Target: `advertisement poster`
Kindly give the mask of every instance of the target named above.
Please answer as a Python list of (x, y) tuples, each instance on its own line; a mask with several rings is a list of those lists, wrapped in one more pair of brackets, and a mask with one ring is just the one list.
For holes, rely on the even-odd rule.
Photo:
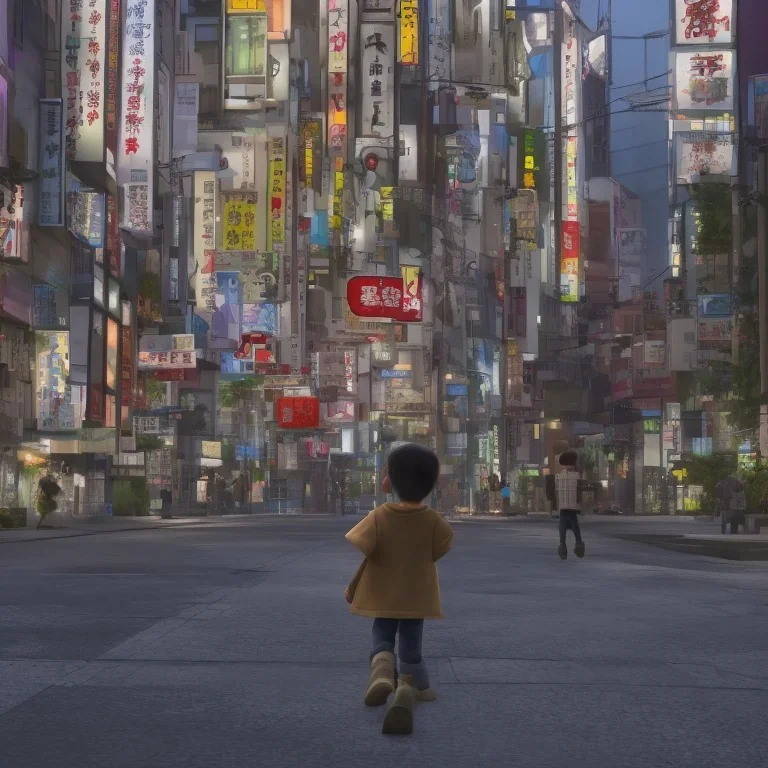
[(675, 16), (674, 24), (675, 28), (675, 44), (679, 46), (684, 45), (727, 45), (732, 42), (736, 27), (733, 11), (734, 0), (674, 0)]
[(721, 342), (730, 344), (732, 339), (732, 322), (730, 317), (723, 317), (719, 318), (709, 317), (702, 318), (700, 317), (698, 321), (698, 338), (700, 342)]
[(268, 236), (267, 251), (274, 251), (276, 245), (282, 247), (285, 240), (285, 211), (286, 175), (285, 137), (281, 136), (270, 136), (269, 141), (269, 178), (270, 220), (268, 230)]
[(238, 341), (240, 334), (240, 284), (238, 272), (218, 271), (215, 273), (216, 279), (216, 307), (213, 313), (211, 323), (211, 331), (212, 347), (216, 348), (216, 342), (225, 341), (227, 346)]
[(361, 29), (362, 57), (362, 106), (361, 110), (362, 126), (362, 135), (367, 136), (392, 137), (394, 133), (394, 52), (395, 37), (393, 24), (362, 24)]
[(702, 132), (675, 133), (675, 138), (678, 143), (677, 159), (678, 157), (677, 178), (677, 184), (689, 184), (694, 183), (694, 175), (721, 175), (725, 176), (736, 175), (736, 147), (733, 134), (722, 134)]
[(118, 184), (123, 190), (123, 227), (131, 231), (147, 233), (152, 231), (153, 167), (154, 116), (155, 22), (155, 0), (125, 0), (125, 18), (122, 49), (122, 97), (120, 105), (120, 116), (118, 154)]
[(277, 305), (261, 303), (259, 304), (243, 304), (241, 325), (242, 333), (262, 333), (272, 337), (278, 335), (278, 316)]
[(223, 249), (229, 251), (256, 250), (256, 194), (243, 194), (241, 195), (228, 195), (223, 206)]
[(580, 233), (580, 223), (566, 220), (562, 225), (561, 283), (561, 301), (566, 302), (578, 302), (579, 298)]
[(567, 136), (566, 158), (567, 178), (567, 217), (571, 220), (577, 220), (579, 215), (578, 206), (577, 158), (578, 140), (576, 136)]
[(348, 40), (348, 0), (328, 0), (328, 15), (329, 45), (328, 68), (329, 73), (338, 73), (345, 74), (347, 70)]
[(713, 50), (700, 52), (679, 51), (674, 53), (675, 91), (675, 105), (677, 110), (705, 110), (732, 111), (734, 107), (734, 52), (729, 50)]
[(242, 302), (246, 304), (264, 301), (273, 301), (277, 299), (279, 291), (280, 263), (278, 255), (274, 253), (259, 253), (255, 251), (215, 251), (215, 270), (220, 271), (234, 271), (239, 273), (239, 278)]
[(69, 333), (37, 331), (35, 335), (36, 341), (37, 367), (36, 417), (38, 429), (45, 431), (70, 431), (79, 426), (82, 421), (81, 399), (77, 398), (77, 402), (73, 402), (72, 395), (73, 388), (80, 395), (80, 388), (68, 386), (69, 370)]

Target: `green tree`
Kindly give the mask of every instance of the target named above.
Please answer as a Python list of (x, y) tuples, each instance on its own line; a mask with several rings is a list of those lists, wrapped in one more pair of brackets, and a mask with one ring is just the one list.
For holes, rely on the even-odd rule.
[(61, 489), (55, 479), (52, 475), (46, 475), (38, 482), (38, 491), (35, 506), (40, 518), (37, 528), (41, 528), (46, 518), (58, 508), (57, 498), (61, 493)]

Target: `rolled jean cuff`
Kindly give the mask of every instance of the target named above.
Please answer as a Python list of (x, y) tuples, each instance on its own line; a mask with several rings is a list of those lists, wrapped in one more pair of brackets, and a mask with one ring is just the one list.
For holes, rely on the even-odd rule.
[(415, 688), (418, 690), (424, 690), (430, 687), (429, 676), (424, 661), (414, 664), (399, 660), (398, 667), (398, 674), (412, 676)]

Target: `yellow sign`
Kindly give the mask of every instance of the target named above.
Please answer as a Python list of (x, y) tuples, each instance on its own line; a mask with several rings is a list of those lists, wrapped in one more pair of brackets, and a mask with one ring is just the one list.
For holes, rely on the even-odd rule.
[(254, 196), (241, 195), (236, 197), (230, 197), (224, 204), (223, 227), (223, 250), (231, 251), (256, 250), (256, 201)]
[(400, 7), (400, 62), (407, 65), (419, 65), (419, 37), (418, 0), (401, 0)]
[(269, 186), (270, 208), (270, 226), (268, 232), (268, 251), (272, 251), (275, 244), (284, 244), (285, 236), (285, 205), (286, 181), (285, 139), (281, 137), (271, 137), (269, 141)]
[(393, 187), (380, 187), (380, 209), (383, 220), (388, 221), (392, 221), (394, 218), (394, 210)]
[(266, 0), (227, 0), (227, 14), (242, 14), (267, 13)]

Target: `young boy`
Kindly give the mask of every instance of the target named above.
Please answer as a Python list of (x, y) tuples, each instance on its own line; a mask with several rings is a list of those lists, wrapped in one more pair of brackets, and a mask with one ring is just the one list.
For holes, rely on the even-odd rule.
[(575, 451), (568, 449), (559, 455), (560, 471), (554, 476), (549, 484), (549, 496), (559, 514), (560, 519), (559, 526), (560, 543), (558, 549), (558, 554), (562, 560), (567, 559), (566, 533), (569, 529), (573, 531), (576, 541), (574, 551), (578, 558), (584, 557), (585, 547), (581, 534), (578, 518), (581, 504), (581, 480), (577, 468), (578, 456)]
[(395, 688), (395, 643), (398, 636), (399, 667), (396, 693), (383, 723), (382, 733), (403, 734), (412, 733), (414, 700), (429, 701), (436, 699), (422, 656), (422, 639), (424, 619), (442, 617), (436, 562), (450, 550), (454, 532), (439, 513), (422, 504), (436, 486), (439, 473), (439, 461), (432, 450), (413, 444), (404, 444), (392, 450), (388, 459), (388, 474), (381, 487), (385, 493), (395, 493), (400, 501), (385, 504), (375, 509), (346, 535), (347, 539), (364, 554), (365, 559), (345, 594), (353, 613), (374, 619), (371, 655), (371, 672), (364, 700), (367, 706), (384, 705)]

